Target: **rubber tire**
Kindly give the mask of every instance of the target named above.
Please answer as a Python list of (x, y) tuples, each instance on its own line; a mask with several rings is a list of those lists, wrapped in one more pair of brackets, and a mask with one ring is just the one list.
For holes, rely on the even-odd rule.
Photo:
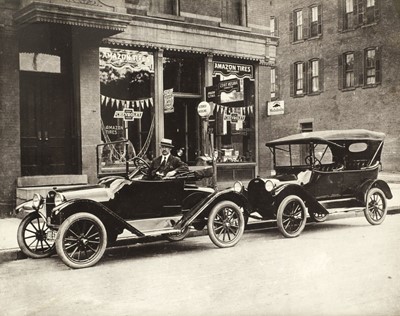
[[(17, 232), (17, 241), (20, 248), (23, 253), (30, 258), (37, 259), (45, 258), (49, 257), (55, 253), (55, 246), (54, 242), (49, 245), (48, 251), (43, 251), (44, 248), (42, 242), (40, 249), (36, 247), (36, 250), (29, 248), (29, 246), (26, 242), (25, 238), (25, 234), (29, 224), (36, 225), (33, 222), (37, 220), (38, 218), (43, 220), (40, 215), (36, 212), (32, 212), (25, 216), (20, 223)], [(40, 223), (39, 227), (35, 226), (35, 229), (39, 229), (43, 233), (47, 232), (48, 227), (46, 223)], [(37, 243), (41, 242), (37, 238), (36, 237)], [(42, 226), (41, 224), (45, 224)], [(31, 244), (35, 242), (33, 241)]]
[[(368, 192), (366, 200), (366, 206), (364, 210), (364, 214), (368, 222), (372, 225), (380, 225), (384, 220), (386, 216), (387, 212), (387, 201), (384, 193), (381, 189), (377, 188), (373, 188), (368, 191)], [(375, 215), (380, 215), (380, 218), (377, 220), (373, 219), (372, 216), (371, 211), (369, 211), (368, 206), (371, 201), (370, 200), (373, 195), (379, 195), (382, 203), (382, 214), (376, 213), (376, 207), (377, 207), (376, 203), (375, 203), (373, 211), (375, 211)]]
[[(307, 218), (307, 213), (305, 205), (302, 199), (295, 195), (288, 195), (280, 204), (277, 213), (277, 224), (278, 228), (283, 235), (284, 236), (288, 238), (291, 238), (298, 237), (301, 233), (304, 230)], [(285, 228), (283, 222), (283, 213), (287, 206), (293, 202), (298, 203), (298, 204), (302, 209), (302, 221), (299, 226), (297, 230), (294, 232), (288, 232)]]
[(186, 238), (187, 236), (190, 232), (190, 227), (188, 226), (180, 233), (176, 234), (170, 234), (166, 235), (166, 239), (169, 241), (174, 242), (180, 241)]
[[(209, 215), (207, 224), (208, 232), (210, 238), (213, 243), (220, 248), (225, 248), (235, 246), (240, 240), (243, 234), (245, 226), (245, 222), (242, 211), (237, 204), (230, 201), (222, 201), (214, 206)], [(214, 226), (216, 217), (221, 210), (226, 208), (230, 209), (235, 213), (235, 217), (238, 221), (237, 226), (238, 224), (238, 230), (233, 239), (227, 242), (222, 240), (218, 237)], [(229, 237), (229, 231), (228, 234)]]
[[(104, 225), (98, 217), (92, 214), (84, 212), (80, 212), (72, 215), (65, 220), (61, 225), (58, 232), (55, 243), (56, 247), (57, 253), (63, 262), (68, 266), (75, 269), (83, 268), (87, 268), (95, 265), (102, 257), (106, 249), (107, 243), (107, 233), (106, 229)], [(89, 260), (83, 261), (76, 260), (72, 260), (66, 252), (64, 246), (65, 248), (65, 238), (71, 226), (79, 222), (80, 221), (89, 221), (96, 225), (99, 233), (99, 246)]]

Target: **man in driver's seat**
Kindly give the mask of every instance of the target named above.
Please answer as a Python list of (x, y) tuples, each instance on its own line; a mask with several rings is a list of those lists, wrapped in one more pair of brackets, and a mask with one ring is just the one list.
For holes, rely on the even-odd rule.
[(180, 160), (180, 158), (176, 157), (171, 154), (171, 149), (174, 147), (171, 140), (165, 138), (161, 140), (160, 145), (162, 155), (153, 159), (148, 170), (146, 178), (149, 179), (159, 179), (171, 177), (177, 175), (175, 174), (189, 171), (187, 164)]

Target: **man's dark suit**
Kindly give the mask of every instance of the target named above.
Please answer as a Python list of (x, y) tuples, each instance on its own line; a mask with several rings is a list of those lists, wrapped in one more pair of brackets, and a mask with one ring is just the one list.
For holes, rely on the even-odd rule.
[(178, 173), (184, 172), (189, 170), (187, 164), (180, 160), (179, 158), (172, 155), (169, 155), (168, 159), (164, 167), (161, 165), (163, 156), (160, 156), (156, 158), (152, 161), (148, 170), (147, 177), (147, 179), (154, 179), (161, 178), (155, 173), (157, 172), (162, 173), (164, 177), (168, 172), (172, 171), (176, 171)]

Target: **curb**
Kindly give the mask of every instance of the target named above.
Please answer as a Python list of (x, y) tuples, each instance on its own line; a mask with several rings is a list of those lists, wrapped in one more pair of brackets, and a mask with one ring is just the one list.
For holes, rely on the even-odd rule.
[[(18, 248), (12, 248), (0, 250), (0, 264), (6, 262), (18, 260), (22, 259), (26, 259), (28, 257)], [(276, 224), (275, 221), (256, 221), (258, 222), (249, 223), (245, 231), (249, 231), (259, 229), (267, 229), (276, 228)], [(194, 231), (189, 234), (187, 238), (202, 236), (208, 235), (207, 230), (208, 229), (204, 229), (200, 231)], [(390, 215), (400, 214), (400, 208), (397, 206), (393, 206), (388, 208), (387, 214)], [(129, 247), (129, 245), (118, 245), (113, 247), (107, 248), (107, 251), (112, 251), (117, 250), (123, 248)], [(344, 215), (343, 217), (337, 216), (333, 220), (340, 218), (350, 218)], [(162, 238), (158, 239), (152, 239), (155, 240), (165, 240)]]

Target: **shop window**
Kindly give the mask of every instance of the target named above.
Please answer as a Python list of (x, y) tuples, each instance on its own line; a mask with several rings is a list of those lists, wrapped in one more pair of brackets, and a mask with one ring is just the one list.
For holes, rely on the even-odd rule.
[[(146, 152), (150, 155), (152, 154), (148, 147), (154, 130), (154, 108), (152, 87), (154, 87), (154, 63), (152, 53), (148, 52), (105, 47), (100, 47), (99, 52), (100, 91), (101, 95), (100, 106), (101, 106), (102, 134), (102, 140), (105, 142), (110, 142), (122, 140), (129, 140), (129, 152), (132, 154)], [(108, 152), (103, 152), (104, 163), (114, 166), (123, 161), (124, 157), (121, 153), (122, 148), (113, 145), (104, 147)], [(134, 112), (136, 116), (132, 121), (124, 121), (124, 114), (125, 110)]]
[(151, 13), (155, 13), (171, 15), (179, 15), (179, 11), (180, 1), (178, 0), (151, 0), (150, 3), (150, 11)]
[(380, 17), (380, 0), (339, 0), (339, 31), (345, 30), (352, 30), (358, 27), (362, 27), (368, 25), (374, 24), (378, 22)]
[(190, 57), (164, 57), (163, 59), (164, 89), (171, 89), (175, 92), (200, 94), (201, 74), (201, 64), (200, 60)]
[(221, 6), (222, 4), (221, 13), (222, 24), (223, 23), (234, 25), (245, 26), (247, 25), (247, 12), (246, 8), (247, 4), (247, 0), (221, 0)]
[(217, 163), (251, 163), (255, 162), (255, 115), (254, 111), (255, 99), (255, 84), (253, 78), (240, 78), (235, 75), (228, 75), (216, 74), (213, 80), (213, 85), (217, 86), (222, 81), (238, 79), (240, 88), (240, 91), (233, 91), (225, 94), (221, 92), (221, 97), (218, 101), (215, 108), (213, 118), (215, 121), (215, 146), (218, 153)]

